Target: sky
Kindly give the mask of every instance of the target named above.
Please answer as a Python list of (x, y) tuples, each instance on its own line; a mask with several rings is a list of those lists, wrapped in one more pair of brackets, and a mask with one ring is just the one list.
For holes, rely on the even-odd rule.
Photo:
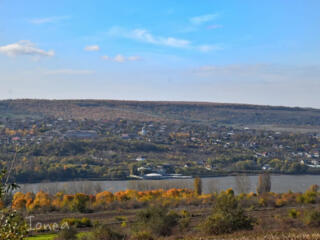
[(32, 98), (43, 99), (107, 99), (130, 100), (195, 101), (310, 107), (320, 108), (320, 0), (198, 0), (166, 0), (156, 1), (144, 0), (93, 1), (77, 0), (0, 0), (0, 99)]

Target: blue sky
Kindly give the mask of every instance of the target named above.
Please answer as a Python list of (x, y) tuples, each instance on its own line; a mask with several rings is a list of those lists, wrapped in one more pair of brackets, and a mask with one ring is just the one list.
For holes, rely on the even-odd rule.
[(1, 0), (0, 8), (0, 98), (39, 98), (62, 99), (87, 98), (102, 99), (170, 100), (224, 102), (314, 107), (320, 108), (320, 38), (320, 1), (309, 0), (227, 1), (223, 0), (181, 1), (166, 0), (158, 1), (91, 1)]

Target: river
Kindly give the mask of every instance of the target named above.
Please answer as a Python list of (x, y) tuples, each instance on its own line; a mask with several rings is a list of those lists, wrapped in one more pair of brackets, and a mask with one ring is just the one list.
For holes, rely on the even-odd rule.
[[(78, 192), (81, 192), (89, 194), (94, 194), (105, 190), (113, 192), (129, 189), (144, 190), (157, 189), (161, 188), (165, 189), (174, 188), (193, 188), (193, 179), (172, 179), (168, 180), (142, 180), (120, 181), (81, 181), (59, 182), (24, 184), (20, 184), (21, 188), (19, 191), (24, 192), (37, 192), (41, 190), (54, 194), (59, 191), (63, 191), (70, 194)], [(233, 176), (228, 176), (224, 177), (202, 178), (203, 192), (206, 193), (210, 193), (227, 189), (232, 188), (239, 192), (241, 189), (245, 189), (245, 192), (255, 192), (258, 180), (258, 176), (252, 176), (244, 177), (240, 179)], [(271, 180), (272, 186), (271, 191), (276, 193), (292, 191), (295, 192), (303, 192), (310, 186), (314, 184), (320, 185), (320, 175), (272, 175)]]

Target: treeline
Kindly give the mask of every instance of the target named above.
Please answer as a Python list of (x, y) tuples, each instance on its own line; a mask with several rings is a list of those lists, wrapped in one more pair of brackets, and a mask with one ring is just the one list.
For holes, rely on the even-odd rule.
[(238, 104), (197, 103), (195, 102), (151, 102), (129, 101), (93, 100), (34, 100), (26, 99), (24, 100), (12, 100), (0, 101), (0, 113), (7, 114), (35, 114), (39, 116), (49, 116), (79, 119), (115, 119), (119, 118), (144, 121), (151, 120), (160, 121), (172, 121), (177, 120), (191, 122), (196, 121), (201, 122), (221, 124), (268, 124), (291, 125), (305, 125), (320, 126), (320, 111), (316, 109), (299, 108), (279, 107)]
[[(220, 193), (206, 194), (202, 194), (201, 187), (198, 182), (195, 187), (195, 191), (187, 189), (177, 189), (175, 188), (167, 190), (162, 189), (145, 191), (130, 190), (122, 191), (114, 193), (106, 191), (95, 194), (85, 194), (81, 193), (73, 194), (66, 194), (60, 192), (53, 195), (42, 191), (35, 194), (30, 192), (25, 193), (18, 192), (14, 194), (12, 202), (12, 207), (17, 210), (25, 210), (29, 212), (48, 212), (53, 211), (88, 212), (97, 211), (105, 209), (113, 209), (117, 207), (124, 208), (134, 208), (145, 207), (150, 203), (165, 206), (172, 206), (172, 207), (193, 205), (198, 206), (212, 205), (222, 194), (233, 192), (233, 190), (229, 189)], [(286, 193), (276, 193), (270, 192), (270, 187), (267, 181), (262, 178), (259, 183), (259, 186), (257, 190), (259, 194), (253, 193), (242, 193), (236, 196), (241, 205), (254, 209), (262, 207), (273, 207), (294, 206), (304, 204), (320, 204), (320, 196), (319, 187), (316, 185), (311, 186), (305, 193), (294, 193), (290, 191)]]
[(104, 138), (106, 139), (94, 140), (96, 141), (88, 140), (79, 140), (59, 141), (57, 140), (52, 142), (39, 145), (35, 144), (30, 147), (23, 149), (19, 152), (27, 156), (48, 156), (52, 155), (59, 156), (72, 156), (79, 155), (90, 152), (99, 151), (104, 151), (131, 152), (162, 152), (168, 150), (168, 148), (164, 146), (146, 142), (140, 141), (123, 141), (118, 138)]

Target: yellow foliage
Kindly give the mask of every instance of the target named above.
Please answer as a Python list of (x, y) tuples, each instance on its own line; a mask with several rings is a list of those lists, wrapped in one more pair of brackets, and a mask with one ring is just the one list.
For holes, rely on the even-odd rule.
[(105, 191), (97, 194), (96, 195), (95, 199), (97, 204), (111, 203), (114, 199), (114, 195), (111, 192)]

